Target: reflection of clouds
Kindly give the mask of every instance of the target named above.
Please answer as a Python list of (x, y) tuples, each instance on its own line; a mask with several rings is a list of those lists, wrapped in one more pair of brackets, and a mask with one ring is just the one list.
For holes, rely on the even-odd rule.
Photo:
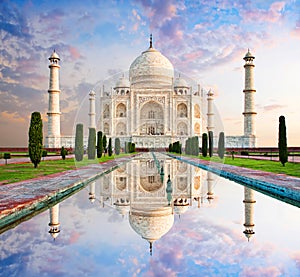
[[(233, 212), (223, 203), (226, 193), (231, 196), (238, 195), (238, 190), (232, 191), (227, 186), (227, 182), (218, 187), (220, 200), (219, 204), (226, 212), (220, 212), (217, 207), (212, 209), (210, 205), (201, 208), (191, 207), (181, 218), (175, 217), (175, 222), (172, 229), (153, 245), (153, 256), (149, 257), (149, 245), (132, 230), (128, 222), (128, 217), (123, 218), (111, 207), (105, 206), (105, 208), (90, 203), (88, 196), (88, 187), (60, 204), (60, 215), (61, 231), (59, 237), (54, 241), (48, 233), (49, 211), (44, 212), (36, 217), (1, 235), (0, 262), (0, 277), (2, 271), (7, 276), (51, 276), (55, 275), (66, 276), (98, 276), (133, 276), (217, 276), (228, 275), (251, 276), (298, 276), (300, 271), (300, 252), (284, 251), (274, 244), (259, 241), (256, 236), (248, 243), (245, 239), (243, 233), (243, 221), (230, 221), (236, 216), (223, 218), (227, 213), (243, 214), (235, 206), (232, 199), (227, 199), (227, 205), (233, 206)], [(237, 205), (242, 206), (242, 194), (234, 199), (240, 198)], [(96, 185), (96, 195), (99, 195), (98, 187)], [(113, 221), (114, 216), (119, 221)]]

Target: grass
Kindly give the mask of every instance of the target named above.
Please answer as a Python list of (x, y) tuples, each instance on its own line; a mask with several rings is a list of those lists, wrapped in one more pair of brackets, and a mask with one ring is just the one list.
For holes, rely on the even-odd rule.
[(200, 159), (209, 160), (216, 162), (219, 162), (231, 165), (248, 168), (258, 170), (275, 173), (278, 174), (284, 174), (297, 177), (300, 177), (300, 163), (286, 163), (284, 167), (283, 167), (281, 163), (277, 161), (263, 160), (257, 160), (245, 158), (234, 158), (234, 160), (233, 161), (231, 157), (225, 157), (224, 161), (220, 159), (220, 158), (216, 156), (212, 157), (212, 159), (206, 157), (206, 158), (199, 156)]
[(130, 154), (121, 154), (117, 156), (112, 155), (110, 158), (108, 155), (104, 156), (103, 155), (100, 159), (88, 160), (86, 156), (82, 161), (78, 162), (73, 159), (74, 158), (69, 159), (61, 160), (63, 159), (55, 160), (49, 160), (41, 161), (37, 168), (34, 168), (33, 163), (11, 164), (0, 166), (0, 184), (7, 184), (35, 178), (44, 176), (52, 174), (69, 170), (73, 170), (79, 167), (85, 166), (91, 164), (99, 163), (104, 162), (125, 156)]

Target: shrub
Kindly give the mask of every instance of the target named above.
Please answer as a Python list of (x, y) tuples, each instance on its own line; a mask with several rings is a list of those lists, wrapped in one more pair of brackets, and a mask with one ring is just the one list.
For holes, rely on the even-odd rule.
[(98, 131), (97, 134), (97, 158), (101, 158), (102, 157), (103, 149), (103, 139), (102, 135), (103, 135), (101, 131)]
[(118, 155), (120, 154), (120, 140), (121, 139), (117, 138), (115, 140), (115, 154)]
[(104, 153), (107, 153), (107, 139), (106, 135), (104, 135), (102, 140), (103, 144), (103, 147)]
[(83, 137), (83, 124), (79, 123), (76, 126), (75, 144), (75, 157), (76, 161), (82, 161), (83, 159), (84, 152)]
[(91, 160), (95, 159), (96, 151), (96, 132), (95, 128), (89, 128), (88, 146), (88, 159), (92, 159)]
[(208, 134), (209, 146), (209, 156), (212, 157), (213, 155), (213, 147), (214, 149), (213, 140), (213, 132), (211, 131), (210, 130)]
[(220, 132), (219, 136), (218, 145), (218, 155), (222, 160), (224, 157), (225, 147), (225, 143), (224, 132)]
[(43, 149), (42, 151), (42, 155), (43, 159), (46, 157), (48, 153), (46, 149)]
[[(242, 156), (248, 156), (249, 154), (249, 152), (244, 150), (242, 150), (241, 153)], [(265, 154), (267, 154), (266, 152)]]
[(207, 156), (208, 144), (208, 138), (206, 133), (203, 133), (202, 136), (202, 156), (205, 157)]
[(278, 141), (279, 155), (279, 159), (283, 166), (285, 166), (285, 164), (288, 160), (287, 142), (286, 131), (285, 118), (284, 116), (280, 116), (279, 119), (279, 136)]
[(5, 163), (7, 166), (7, 160), (10, 159), (11, 159), (11, 154), (9, 153), (4, 153), (3, 158), (5, 159)]
[(112, 142), (111, 138), (109, 138), (108, 149), (108, 155), (111, 156), (112, 156)]
[(33, 112), (31, 115), (31, 120), (29, 130), (29, 134), (28, 132), (29, 138), (28, 146), (29, 156), (31, 161), (34, 165), (34, 168), (38, 168), (37, 167), (41, 160), (42, 155), (43, 139), (43, 126), (41, 116), (42, 115), (38, 112)]
[(61, 148), (61, 153), (60, 153), (63, 160), (65, 160), (65, 158), (68, 153), (67, 149), (63, 148), (65, 147), (63, 145)]

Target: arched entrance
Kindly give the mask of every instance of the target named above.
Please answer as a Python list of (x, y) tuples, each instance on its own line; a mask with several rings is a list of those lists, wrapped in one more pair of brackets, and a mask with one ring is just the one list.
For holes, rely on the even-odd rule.
[(145, 103), (142, 107), (140, 111), (140, 127), (139, 129), (140, 135), (164, 135), (164, 114), (162, 105), (154, 101), (150, 101), (150, 102)]

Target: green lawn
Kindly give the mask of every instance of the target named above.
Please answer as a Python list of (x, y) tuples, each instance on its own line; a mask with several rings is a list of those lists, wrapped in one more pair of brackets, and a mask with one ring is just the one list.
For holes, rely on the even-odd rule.
[[(212, 161), (217, 162), (224, 162), (226, 164), (254, 169), (264, 171), (271, 172), (279, 174), (285, 174), (297, 177), (300, 177), (300, 163), (286, 163), (284, 167), (282, 166), (280, 162), (276, 161), (264, 160), (257, 160), (245, 158), (234, 158), (234, 160), (233, 161), (231, 157), (227, 157), (223, 160), (225, 161), (222, 160), (218, 157), (214, 156), (211, 160)], [(198, 157), (201, 159), (209, 160), (211, 159), (209, 158), (203, 158), (202, 156)]]
[[(106, 155), (101, 157), (101, 159), (89, 160), (85, 156), (82, 162), (75, 162), (74, 158), (69, 159), (61, 160), (63, 159), (50, 161), (50, 160), (41, 161), (41, 162), (38, 166), (38, 168), (34, 168), (33, 164), (31, 163), (15, 164), (11, 164), (0, 166), (0, 184), (4, 184), (16, 182), (43, 176), (64, 171), (75, 169), (89, 164), (93, 164), (103, 162), (114, 159), (114, 155), (110, 157)], [(121, 154), (115, 157), (119, 158), (123, 156), (130, 155), (128, 154)]]

